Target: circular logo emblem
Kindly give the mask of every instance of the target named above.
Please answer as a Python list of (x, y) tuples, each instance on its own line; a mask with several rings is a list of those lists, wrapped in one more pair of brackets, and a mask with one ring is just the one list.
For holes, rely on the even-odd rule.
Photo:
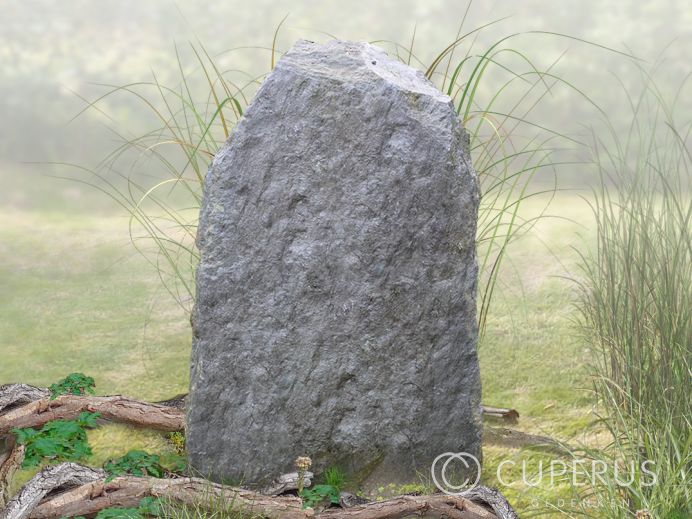
[[(463, 452), (457, 453), (447, 452), (436, 457), (432, 463), (431, 468), (431, 473), (432, 479), (435, 485), (439, 490), (448, 495), (461, 495), (473, 489), (480, 482), (481, 468), (479, 460), (471, 454)], [(464, 476), (465, 478), (460, 484), (456, 484), (456, 481), (450, 482), (450, 476)], [(475, 471), (475, 478), (469, 483), (469, 478)]]

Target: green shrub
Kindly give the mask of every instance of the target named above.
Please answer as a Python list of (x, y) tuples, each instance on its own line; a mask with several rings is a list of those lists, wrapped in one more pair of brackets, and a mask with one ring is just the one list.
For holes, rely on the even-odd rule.
[(340, 468), (336, 466), (332, 466), (327, 468), (324, 472), (323, 476), (324, 484), (334, 487), (339, 490), (343, 488), (346, 481), (346, 475), (344, 471)]
[(38, 466), (43, 460), (58, 461), (78, 461), (90, 456), (92, 452), (87, 440), (86, 428), (96, 428), (96, 421), (101, 414), (82, 412), (76, 420), (54, 420), (44, 425), (39, 431), (29, 428), (11, 430), (16, 435), (17, 443), (25, 446), (25, 455), (22, 467), (27, 468)]
[(300, 496), (303, 499), (303, 508), (312, 508), (319, 503), (330, 504), (339, 504), (340, 493), (338, 488), (334, 486), (324, 484), (326, 485), (316, 485), (311, 488), (305, 488), (301, 491)]
[(68, 394), (75, 395), (94, 394), (95, 382), (93, 378), (80, 373), (72, 373), (57, 383), (49, 386), (49, 390), (51, 393), (51, 400), (55, 400), (58, 396)]
[(163, 477), (165, 470), (160, 464), (160, 457), (155, 454), (148, 454), (147, 452), (139, 450), (133, 450), (123, 456), (116, 459), (107, 461), (102, 468), (109, 474), (107, 481), (110, 481), (116, 477), (124, 474), (128, 474), (141, 477), (147, 476), (151, 476), (159, 478)]

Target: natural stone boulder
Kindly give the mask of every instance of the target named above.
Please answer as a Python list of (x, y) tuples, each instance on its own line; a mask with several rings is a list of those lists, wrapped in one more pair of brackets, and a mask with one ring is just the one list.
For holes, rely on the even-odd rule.
[(323, 46), (302, 40), (276, 64), (225, 146), (219, 151), (207, 176), (198, 236), (201, 259), (198, 269), (187, 442), (192, 466), (205, 476), (260, 485), (291, 469), (296, 456), (312, 456), (315, 472), (335, 463), (365, 480), (403, 480), (420, 471), (428, 474), (432, 460), (445, 451), (480, 453), (480, 384), (477, 360), (475, 235), (479, 190), (469, 157), (469, 144), (450, 100), (421, 75), (370, 44), (333, 41)]

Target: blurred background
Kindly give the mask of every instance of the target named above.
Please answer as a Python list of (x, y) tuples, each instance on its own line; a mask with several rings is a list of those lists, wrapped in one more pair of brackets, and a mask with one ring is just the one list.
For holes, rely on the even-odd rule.
[[(479, 348), (484, 404), (520, 409), (522, 431), (593, 444), (603, 440), (602, 430), (592, 428), (595, 404), (588, 392), (591, 350), (574, 329), (575, 278), (580, 277), (580, 254), (593, 249), (596, 237), (590, 190), (599, 182), (594, 154), (626, 162), (632, 142), (634, 164), (650, 170), (647, 132), (668, 132), (636, 121), (640, 93), (652, 74), (654, 81), (652, 111), (667, 111), (662, 119), (684, 132), (671, 138), (689, 142), (692, 113), (692, 88), (686, 83), (692, 51), (692, 6), (688, 0), (502, 0), (470, 3), (447, 0), (204, 0), (1, 0), (0, 23), (0, 383), (21, 382), (46, 386), (75, 371), (95, 377), (99, 394), (121, 393), (148, 400), (162, 399), (187, 391), (190, 347), (189, 314), (195, 257), (192, 245), (200, 193), (199, 180), (225, 134), (218, 120), (199, 155), (191, 162), (176, 141), (201, 142), (204, 128), (194, 116), (208, 121), (215, 107), (204, 72), (222, 76), (244, 108), (273, 62), (299, 38), (321, 41), (334, 37), (373, 42), (422, 71), (458, 36), (470, 33), (457, 50), (448, 75), (466, 53), (475, 58), (508, 36), (473, 99), (467, 127), (484, 118), (493, 123), (512, 113), (499, 130), (502, 149), (485, 154), (494, 141), (492, 123), (475, 132), (474, 164), (487, 180), (480, 227), (492, 234), (496, 207), (531, 228), (486, 248), (478, 237), (483, 272), (491, 271), (500, 252), (509, 251), (496, 278), (482, 277), (481, 286), (495, 291)], [(95, 464), (131, 449), (170, 450), (160, 436), (116, 427), (90, 432)], [(572, 493), (567, 483), (560, 488), (503, 488), (522, 512)], [(150, 218), (132, 222), (133, 205), (154, 186), (171, 180), (167, 165), (197, 185), (191, 191), (158, 189), (158, 199), (149, 201)], [(489, 441), (484, 446), (485, 478), (494, 485), (492, 470), (509, 452)], [(524, 172), (520, 161), (533, 142), (552, 151), (545, 168), (539, 155)], [(179, 247), (172, 253), (145, 239), (151, 227)], [(672, 153), (673, 171), (689, 187), (689, 163)], [(156, 112), (178, 116), (174, 134), (164, 130)], [(185, 270), (176, 278), (192, 285), (169, 291), (180, 258)], [(442, 62), (432, 80), (442, 85), (447, 62)], [(546, 192), (523, 200), (520, 216), (513, 213), (515, 199)], [(510, 156), (505, 169), (493, 165), (494, 156)], [(469, 80), (472, 68), (461, 70), (459, 84)], [(500, 188), (492, 192), (494, 175), (501, 177)], [(239, 113), (229, 104), (225, 108), (229, 117)], [(517, 170), (520, 185), (511, 184)]]
[[(92, 101), (108, 89), (96, 85), (121, 85), (151, 81), (154, 74), (162, 84), (173, 85), (181, 82), (175, 48), (176, 44), (187, 72), (196, 65), (187, 43), (201, 43), (223, 69), (236, 69), (253, 78), (269, 70), (273, 33), (283, 18), (288, 16), (277, 37), (277, 50), (285, 52), (298, 37), (322, 41), (330, 36), (346, 39), (396, 42), (408, 48), (415, 30), (414, 54), (425, 65), (454, 39), (468, 6), (463, 2), (440, 0), (271, 1), (267, 0), (241, 1), (106, 0), (100, 1), (3, 0), (0, 35), (0, 177), (4, 188), (0, 193), (0, 202), (4, 207), (68, 211), (113, 209), (97, 191), (75, 183), (53, 180), (49, 175), (70, 175), (71, 171), (34, 162), (65, 162), (91, 168), (117, 145), (112, 130), (114, 119), (119, 130), (140, 134), (152, 127), (151, 115), (134, 96), (116, 95), (72, 120), (85, 106), (84, 100)], [(471, 3), (463, 32), (497, 20), (506, 19), (477, 34), (480, 49), (509, 34), (533, 30), (557, 32), (630, 53), (652, 64), (664, 58), (663, 72), (657, 78), (664, 88), (677, 89), (685, 72), (691, 46), (692, 9), (686, 0), (620, 0), (609, 2), (591, 0), (548, 2), (540, 0), (500, 1)], [(609, 108), (612, 118), (627, 117), (627, 106), (611, 75), (615, 72), (625, 84), (637, 84), (639, 72), (619, 55), (563, 38), (527, 35), (515, 40), (512, 45), (541, 67), (551, 63), (566, 51), (556, 66), (560, 76), (580, 87), (596, 102)], [(551, 103), (542, 105), (546, 125), (569, 133), (594, 123), (588, 106), (557, 90)]]

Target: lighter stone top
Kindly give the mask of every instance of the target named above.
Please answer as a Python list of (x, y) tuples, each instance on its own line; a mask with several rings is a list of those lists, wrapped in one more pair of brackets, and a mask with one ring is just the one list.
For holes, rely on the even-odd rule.
[(322, 45), (300, 39), (290, 51), (278, 62), (276, 68), (289, 67), (303, 70), (309, 74), (321, 75), (329, 79), (336, 79), (353, 83), (372, 83), (373, 76), (377, 76), (405, 91), (414, 92), (430, 96), (444, 103), (450, 103), (451, 99), (438, 90), (421, 72), (388, 57), (383, 50), (368, 43), (359, 43), (334, 40)]

